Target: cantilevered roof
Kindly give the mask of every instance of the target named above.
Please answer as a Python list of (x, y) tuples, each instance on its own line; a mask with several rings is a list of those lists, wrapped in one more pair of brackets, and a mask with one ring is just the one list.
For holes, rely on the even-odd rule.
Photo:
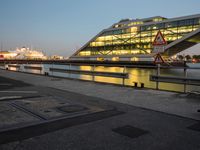
[[(119, 22), (112, 25), (109, 29), (118, 29), (123, 28), (121, 29), (126, 28), (130, 26), (125, 26), (117, 28), (114, 28), (115, 24), (116, 25), (124, 24), (127, 25), (132, 22), (135, 22), (140, 21), (144, 22), (143, 24), (133, 25), (131, 26), (139, 26), (150, 25), (160, 23), (164, 23), (176, 21), (185, 20), (193, 18), (199, 18), (200, 16), (200, 14), (193, 14), (195, 15), (191, 15), (179, 17), (171, 18), (167, 18), (160, 16), (156, 16), (147, 18), (139, 19), (131, 19), (133, 20), (129, 19), (130, 20), (126, 19), (124, 19), (128, 21)], [(156, 18), (162, 18), (165, 20), (154, 22), (155, 21), (146, 22), (144, 21), (152, 20)]]
[(186, 50), (186, 49), (195, 45), (199, 43), (200, 43), (200, 28), (192, 32), (177, 40), (169, 44), (165, 47), (165, 52), (163, 53), (169, 56), (172, 56), (182, 51)]

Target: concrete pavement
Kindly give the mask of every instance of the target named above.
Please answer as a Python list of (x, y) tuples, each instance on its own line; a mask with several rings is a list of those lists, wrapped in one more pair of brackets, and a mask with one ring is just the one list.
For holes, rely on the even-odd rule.
[(182, 94), (173, 92), (159, 91), (148, 89), (143, 90), (141, 89), (136, 89), (128, 87), (124, 87), (109, 85), (101, 84), (90, 82), (83, 82), (76, 80), (72, 80), (57, 78), (42, 76), (30, 74), (15, 72), (11, 72), (3, 70), (0, 70), (0, 75), (6, 77), (17, 80), (23, 81), (27, 83), (32, 84), (36, 86), (41, 86), (48, 87), (79, 93), (84, 95), (97, 97), (105, 99), (116, 102), (127, 104), (134, 106), (153, 110), (167, 113), (184, 117), (200, 120), (200, 114), (196, 112), (200, 107), (200, 102), (199, 97), (191, 97), (186, 94)]
[[(157, 149), (162, 150), (179, 150), (177, 149), (186, 150), (190, 149), (195, 150), (200, 150), (200, 130), (191, 130), (189, 127), (199, 123), (199, 115), (196, 111), (199, 105), (198, 98), (188, 96), (176, 93), (150, 90), (146, 89), (142, 90), (124, 87), (110, 85), (106, 85), (89, 82), (85, 82), (74, 80), (58, 79), (54, 78), (0, 70), (0, 76), (4, 76), (4, 80), (0, 80), (4, 84), (10, 83), (12, 86), (0, 89), (0, 97), (23, 96), (17, 100), (16, 98), (0, 101), (0, 124), (10, 123), (0, 126), (0, 142), (5, 143), (0, 145), (1, 150), (68, 150), (131, 150), (135, 149), (140, 150), (153, 150)], [(89, 114), (84, 114), (85, 109), (78, 109), (81, 113), (74, 116), (56, 109), (58, 106), (67, 105), (70, 103), (87, 106), (91, 110)], [(28, 112), (16, 108), (17, 113), (6, 113), (16, 107), (10, 107), (3, 110), (2, 107), (9, 106), (10, 102), (26, 109)], [(16, 131), (11, 130), (3, 134), (2, 130), (9, 129), (18, 126)], [(44, 117), (45, 121), (34, 116), (29, 112)], [(60, 115), (66, 117), (66, 113), (69, 118), (62, 118), (62, 120), (58, 120)], [(105, 110), (113, 110), (112, 114), (109, 112)], [(16, 87), (17, 83), (21, 86)], [(68, 111), (72, 108), (67, 108)], [(52, 121), (52, 114), (54, 120)]]

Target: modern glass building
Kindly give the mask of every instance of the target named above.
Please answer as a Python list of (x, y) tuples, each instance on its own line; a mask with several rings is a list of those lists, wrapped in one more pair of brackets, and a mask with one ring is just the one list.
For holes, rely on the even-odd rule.
[(102, 31), (93, 38), (81, 48), (74, 53), (70, 58), (72, 60), (92, 60), (101, 61), (105, 60), (116, 61), (152, 61), (155, 54), (153, 44), (155, 37), (160, 30), (167, 43), (164, 48), (162, 55), (167, 56), (172, 56), (200, 42), (200, 14), (196, 14), (198, 15), (193, 15), (169, 19), (164, 17), (158, 16), (149, 18), (139, 19), (129, 20), (131, 19), (124, 19), (114, 24), (110, 27)]

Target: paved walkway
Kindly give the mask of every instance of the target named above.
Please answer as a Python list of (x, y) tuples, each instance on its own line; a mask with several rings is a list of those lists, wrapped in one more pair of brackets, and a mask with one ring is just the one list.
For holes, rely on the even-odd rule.
[(0, 70), (0, 76), (7, 77), (13, 79), (23, 81), (32, 84), (36, 86), (41, 86), (54, 88), (73, 92), (89, 96), (97, 97), (116, 102), (127, 104), (138, 107), (167, 113), (193, 119), (200, 120), (200, 115), (197, 111), (200, 107), (200, 102), (199, 98), (192, 97), (188, 97), (187, 94), (182, 94), (171, 92), (159, 91), (148, 89), (137, 89), (126, 87), (122, 87), (118, 86), (101, 84), (97, 83), (89, 82), (85, 82), (76, 80), (62, 79), (56, 78), (37, 75), (6, 71), (7, 70)]
[(200, 150), (200, 145), (199, 141), (200, 137), (199, 122), (193, 119), (199, 119), (199, 114), (195, 111), (199, 106), (199, 98), (189, 98), (184, 95), (171, 92), (167, 92), (151, 90), (146, 89), (142, 90), (131, 88), (100, 84), (96, 83), (54, 78), (29, 74), (0, 70), (0, 129), (0, 150), (93, 150), (156, 150), (186, 150), (190, 149), (195, 150)]

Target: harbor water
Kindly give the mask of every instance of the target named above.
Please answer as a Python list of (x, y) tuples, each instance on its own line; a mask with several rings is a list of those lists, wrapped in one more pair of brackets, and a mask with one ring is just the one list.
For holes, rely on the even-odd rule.
[[(15, 71), (25, 72), (29, 73), (40, 74), (45, 74), (46, 71), (49, 74), (47, 75), (60, 77), (77, 79), (86, 80), (98, 82), (109, 83), (118, 84), (122, 84), (130, 86), (134, 86), (135, 81), (139, 84), (144, 83), (145, 88), (151, 88), (155, 89), (156, 87), (156, 83), (151, 81), (150, 80), (150, 75), (156, 75), (158, 69), (154, 68), (136, 68), (118, 67), (96, 66), (79, 66), (67, 64), (63, 65), (55, 64), (17, 64), (13, 64), (9, 66), (7, 66), (1, 65), (0, 68)], [(69, 69), (74, 70), (95, 71), (107, 72), (124, 73), (128, 73), (128, 79), (117, 78), (113, 77), (96, 76), (88, 75), (77, 74), (62, 72), (58, 72), (50, 71), (49, 67), (50, 68), (62, 69), (71, 70)], [(164, 68), (166, 69), (161, 69), (160, 74), (161, 75), (167, 76), (184, 77), (184, 70), (182, 69), (168, 68), (169, 69)], [(184, 85), (180, 84), (164, 83), (159, 83), (159, 89), (173, 91), (183, 92), (184, 88)], [(191, 78), (200, 79), (200, 69), (187, 69), (187, 77)], [(186, 90), (189, 91), (200, 91), (200, 86), (187, 85)], [(191, 63), (190, 62), (189, 66), (193, 68), (200, 68), (200, 63), (193, 64)], [(27, 67), (28, 65), (30, 68)]]

